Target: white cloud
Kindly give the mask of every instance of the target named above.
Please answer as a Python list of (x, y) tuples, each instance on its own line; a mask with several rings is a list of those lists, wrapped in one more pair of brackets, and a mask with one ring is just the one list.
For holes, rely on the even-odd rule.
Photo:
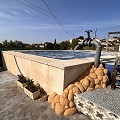
[(9, 11), (15, 15), (18, 15), (18, 13), (14, 11), (11, 10)]
[(30, 12), (26, 9), (23, 10), (28, 14), (30, 14)]
[(0, 13), (0, 17), (3, 18), (12, 18), (12, 19), (16, 17), (3, 13), (1, 11)]

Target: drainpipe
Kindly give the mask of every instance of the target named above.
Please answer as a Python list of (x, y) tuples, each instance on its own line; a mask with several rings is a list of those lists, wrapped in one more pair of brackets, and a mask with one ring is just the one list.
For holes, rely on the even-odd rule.
[(77, 43), (79, 44), (73, 49), (76, 50), (79, 46), (83, 47), (88, 46), (90, 47), (95, 46), (96, 50), (95, 57), (94, 65), (96, 68), (99, 67), (100, 61), (100, 59), (102, 47), (100, 43), (96, 41), (93, 41), (90, 37), (90, 32), (92, 31), (88, 30), (90, 31), (84, 31), (87, 32), (89, 36), (82, 42)]

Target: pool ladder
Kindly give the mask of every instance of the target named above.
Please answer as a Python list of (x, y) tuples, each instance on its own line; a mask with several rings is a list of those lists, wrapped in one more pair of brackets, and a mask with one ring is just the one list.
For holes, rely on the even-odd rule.
[(117, 88), (120, 88), (120, 58), (117, 58), (115, 61), (113, 73), (112, 78), (111, 89), (115, 90), (113, 89)]

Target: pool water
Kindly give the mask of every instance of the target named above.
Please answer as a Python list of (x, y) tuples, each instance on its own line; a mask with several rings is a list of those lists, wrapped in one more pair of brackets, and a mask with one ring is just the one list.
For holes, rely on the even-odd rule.
[(24, 53), (31, 54), (39, 56), (47, 57), (61, 60), (68, 60), (72, 59), (81, 58), (94, 57), (95, 56), (95, 52), (87, 51), (25, 51), (21, 53)]

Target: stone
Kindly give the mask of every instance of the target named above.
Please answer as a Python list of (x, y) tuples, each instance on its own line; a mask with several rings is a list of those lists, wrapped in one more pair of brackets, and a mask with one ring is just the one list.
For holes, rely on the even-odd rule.
[(108, 79), (108, 77), (107, 76), (103, 76), (103, 81), (102, 79), (103, 83), (107, 83)]
[(98, 68), (94, 67), (94, 71), (98, 70), (96, 69)]
[(106, 69), (103, 70), (103, 71), (106, 76), (108, 74), (108, 70)]
[(105, 83), (103, 83), (102, 86), (102, 88), (106, 88), (107, 87)]
[(69, 109), (69, 106), (65, 106), (65, 109)]
[(90, 73), (94, 73), (94, 68), (91, 68)]
[(56, 103), (59, 103), (60, 101), (60, 95), (56, 95), (54, 99), (55, 104)]
[(88, 79), (91, 81), (95, 80), (91, 77), (89, 76), (88, 76), (84, 77)]
[(79, 82), (75, 82), (74, 85), (77, 86), (79, 85)]
[(95, 89), (100, 89), (101, 87), (101, 85), (97, 85), (96, 84)]
[(52, 102), (51, 108), (54, 109), (55, 109), (55, 107), (56, 103), (54, 102)]
[(84, 79), (82, 79), (81, 78), (80, 83), (83, 83)]
[(98, 78), (101, 82), (103, 80), (103, 76), (98, 75)]
[(103, 64), (100, 64), (99, 66), (100, 68), (104, 68)]
[(91, 73), (88, 75), (94, 79), (98, 78), (97, 77), (96, 73)]
[(87, 79), (85, 78), (82, 83), (87, 87), (91, 84), (90, 83), (89, 79)]
[(80, 85), (76, 86), (79, 88), (82, 93), (83, 91), (84, 93), (85, 89), (81, 83), (78, 84)]
[(48, 100), (48, 102), (52, 103), (53, 100), (57, 94), (58, 93), (53, 92), (55, 93), (51, 93), (53, 94), (49, 95)]
[(98, 79), (95, 79), (95, 84), (96, 84), (100, 85), (101, 83), (102, 82)]
[(60, 97), (60, 104), (64, 106), (69, 106), (69, 100), (68, 99), (61, 96)]
[(85, 91), (86, 91), (88, 87), (85, 86), (83, 82), (82, 85), (84, 87)]
[(103, 70), (99, 68), (96, 68), (98, 69), (94, 72), (98, 75), (103, 76), (104, 74)]
[(75, 91), (75, 94), (80, 94), (81, 92), (79, 88)]
[(74, 106), (75, 108), (75, 103), (71, 101), (70, 100), (69, 107), (73, 108)]
[(76, 86), (74, 87), (73, 88), (73, 93), (79, 94), (80, 92), (79, 88)]
[(76, 108), (74, 107), (75, 108), (70, 108), (65, 110), (64, 115), (65, 116), (70, 116), (76, 114), (78, 112)]
[(74, 100), (74, 96), (72, 88), (70, 91), (69, 89), (68, 99), (69, 101), (73, 101)]
[(74, 84), (71, 84), (66, 88), (71, 89), (74, 87)]
[(95, 85), (95, 81), (91, 81), (90, 84), (89, 88), (90, 87), (93, 87), (94, 89)]
[(57, 115), (63, 115), (65, 110), (65, 107), (59, 103), (56, 103), (55, 107), (55, 111)]
[(90, 92), (88, 91), (92, 91), (96, 88), (90, 87), (88, 87), (87, 91)]
[(69, 92), (68, 88), (67, 88), (63, 91), (62, 95), (63, 97), (67, 97)]

